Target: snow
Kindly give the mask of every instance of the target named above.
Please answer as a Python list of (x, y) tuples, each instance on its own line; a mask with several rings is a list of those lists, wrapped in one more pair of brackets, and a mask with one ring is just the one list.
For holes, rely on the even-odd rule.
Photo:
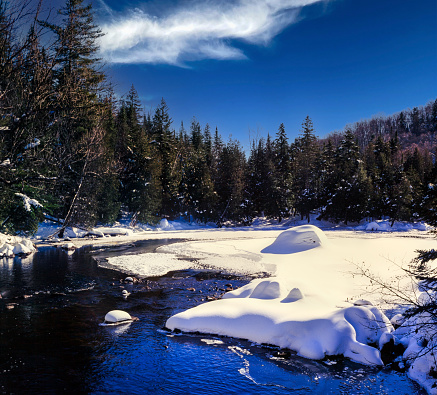
[(34, 148), (40, 145), (40, 143), (41, 143), (39, 139), (35, 138), (33, 142), (28, 144), (24, 147), (25, 150), (29, 149)]
[(105, 323), (108, 324), (117, 324), (131, 322), (132, 318), (130, 314), (124, 311), (120, 310), (112, 310), (105, 315)]
[(28, 239), (17, 236), (8, 236), (0, 233), (0, 258), (11, 258), (17, 255), (27, 255), (32, 253), (36, 251), (36, 249), (32, 242)]
[(30, 212), (32, 206), (36, 208), (41, 207), (43, 207), (41, 203), (34, 199), (32, 199), (25, 195), (20, 193), (15, 193), (15, 195), (22, 198), (23, 199), (23, 203), (26, 211)]
[[(305, 225), (281, 232), (272, 243), (258, 251), (260, 260), (276, 260), (276, 276), (265, 279), (255, 279), (242, 288), (229, 292), (220, 300), (203, 304), (169, 318), (166, 325), (170, 330), (178, 329), (189, 332), (199, 332), (243, 338), (259, 343), (266, 343), (294, 350), (301, 356), (313, 359), (321, 359), (328, 355), (336, 355), (341, 354), (355, 361), (372, 365), (382, 365), (379, 350), (368, 345), (378, 342), (384, 333), (393, 331), (393, 327), (385, 315), (368, 301), (358, 300), (356, 306), (351, 302), (346, 302), (348, 296), (338, 294), (338, 289), (346, 290), (343, 284), (346, 276), (337, 270), (333, 271), (332, 263), (341, 251), (331, 248), (326, 236), (321, 230), (311, 225)], [(319, 284), (315, 284), (314, 273), (323, 281)], [(235, 256), (241, 255), (242, 248), (234, 249)], [(233, 240), (232, 244), (249, 244)], [(168, 250), (178, 244), (164, 247)], [(342, 304), (346, 307), (337, 307)]]
[(288, 230), (281, 233), (272, 245), (271, 245), (260, 251), (264, 253), (285, 254), (290, 254), (304, 251), (321, 246), (327, 242), (327, 239), (325, 235), (320, 229), (313, 225), (303, 225)]
[[(93, 230), (108, 235), (116, 228), (111, 234), (123, 242), (141, 239), (184, 239), (184, 241), (159, 247), (156, 253), (110, 257), (107, 265), (129, 274), (147, 277), (164, 275), (170, 271), (200, 268), (253, 276), (253, 280), (245, 286), (224, 294), (222, 299), (204, 303), (168, 318), (166, 328), (243, 338), (258, 343), (267, 343), (294, 350), (301, 356), (313, 359), (321, 359), (328, 355), (341, 355), (361, 363), (371, 365), (382, 365), (380, 350), (387, 342), (403, 343), (407, 348), (404, 357), (409, 376), (420, 383), (432, 394), (437, 394), (433, 372), (437, 370), (435, 362), (430, 353), (422, 355), (426, 347), (435, 346), (436, 337), (424, 332), (423, 317), (418, 321), (406, 320), (399, 312), (403, 310), (364, 274), (368, 273), (389, 284), (394, 278), (397, 285), (413, 299), (425, 301), (403, 270), (417, 254), (418, 249), (428, 250), (435, 246), (435, 238), (424, 231), (431, 229), (427, 224), (395, 222), (392, 227), (387, 219), (346, 226), (312, 220), (313, 226), (297, 220), (290, 220), (280, 224), (258, 218), (252, 227), (219, 229), (192, 223), (173, 222), (163, 219), (155, 228), (141, 224), (131, 229), (127, 224), (119, 223), (113, 228), (98, 227)], [(77, 238), (74, 244), (78, 246), (88, 243)], [(111, 238), (105, 237), (98, 241), (104, 243), (111, 242)], [(86, 234), (75, 229), (76, 237)]]
[(170, 271), (188, 269), (193, 267), (193, 264), (187, 261), (181, 260), (172, 255), (166, 254), (155, 254), (143, 253), (145, 254), (127, 255), (107, 258), (107, 265), (127, 273), (132, 273), (140, 276), (147, 277), (163, 276)]
[[(428, 234), (418, 234), (411, 230), (406, 233), (364, 233), (340, 230), (322, 231), (309, 224), (280, 232), (264, 231), (251, 232), (252, 239), (244, 236), (246, 232), (235, 230), (232, 235), (217, 232), (208, 240), (196, 240), (160, 247), (158, 251), (194, 259), (199, 263), (211, 268), (245, 274), (250, 273), (268, 272), (272, 277), (253, 280), (242, 288), (226, 293), (221, 300), (208, 302), (170, 317), (165, 325), (170, 329), (230, 336), (247, 339), (257, 343), (265, 343), (295, 350), (299, 355), (313, 359), (321, 359), (328, 355), (342, 355), (355, 361), (371, 365), (382, 365), (380, 350), (372, 345), (381, 347), (392, 339), (409, 343), (415, 328), (408, 323), (405, 332), (395, 331), (384, 311), (395, 307), (381, 290), (374, 288), (370, 279), (359, 274), (364, 270), (369, 270), (376, 277), (388, 282), (395, 277), (400, 287), (411, 293), (412, 299), (418, 290), (412, 288), (410, 280), (402, 270), (416, 255), (416, 249), (431, 249), (436, 241)], [(435, 368), (429, 355), (409, 361), (409, 376), (423, 385), (433, 394), (436, 380), (430, 377), (430, 371)], [(409, 346), (408, 352), (422, 350), (423, 346), (415, 346), (416, 342)], [(392, 313), (394, 324), (400, 325), (402, 318)]]

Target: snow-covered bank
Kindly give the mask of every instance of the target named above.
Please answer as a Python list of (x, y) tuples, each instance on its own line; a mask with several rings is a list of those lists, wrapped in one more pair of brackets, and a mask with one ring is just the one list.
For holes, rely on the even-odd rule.
[[(429, 249), (435, 245), (435, 240), (427, 238), (414, 238), (411, 233), (373, 237), (365, 233), (327, 231), (326, 235), (319, 229), (312, 226), (302, 226), (285, 231), (273, 238), (271, 232), (265, 239), (245, 240), (196, 241), (160, 247), (160, 251), (194, 258), (217, 269), (246, 273), (251, 262), (256, 273), (260, 267), (267, 268), (274, 277), (254, 280), (245, 287), (225, 294), (223, 299), (203, 304), (169, 318), (166, 325), (170, 329), (178, 329), (189, 332), (201, 332), (243, 338), (259, 343), (267, 343), (294, 350), (303, 356), (313, 359), (320, 359), (327, 355), (343, 355), (358, 362), (375, 365), (382, 365), (380, 350), (369, 345), (377, 344), (381, 348), (390, 340), (407, 345), (409, 355), (418, 341), (412, 332), (399, 329), (395, 332), (390, 322), (383, 312), (373, 304), (385, 309), (395, 308), (382, 292), (376, 292), (369, 278), (359, 275), (361, 268), (367, 269), (376, 276), (388, 282), (394, 277), (401, 275), (400, 288), (410, 293), (413, 299), (418, 289), (412, 289), (410, 279), (405, 276), (400, 266), (407, 265), (416, 254), (417, 249)], [(427, 387), (428, 391), (434, 394), (436, 389), (425, 383), (436, 381), (431, 376), (436, 367), (428, 359), (420, 358), (412, 362), (409, 371), (411, 377)], [(372, 299), (374, 304), (365, 300)]]

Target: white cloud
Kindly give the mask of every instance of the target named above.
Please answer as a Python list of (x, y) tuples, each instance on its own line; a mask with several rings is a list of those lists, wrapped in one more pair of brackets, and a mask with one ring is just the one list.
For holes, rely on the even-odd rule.
[(245, 59), (244, 53), (233, 45), (238, 40), (258, 45), (266, 45), (275, 36), (292, 23), (296, 22), (301, 7), (326, 0), (234, 0), (223, 2), (207, 2), (189, 3), (190, 7), (173, 8), (172, 12), (158, 18), (137, 9), (128, 16), (120, 17), (102, 25), (102, 29), (105, 34), (100, 41), (102, 56), (108, 61), (114, 63), (160, 63), (180, 65), (187, 60), (214, 59)]

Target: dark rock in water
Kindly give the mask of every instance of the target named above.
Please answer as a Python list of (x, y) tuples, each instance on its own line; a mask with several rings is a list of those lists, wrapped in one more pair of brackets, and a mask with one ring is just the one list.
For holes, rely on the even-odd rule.
[(291, 356), (291, 352), (287, 350), (280, 350), (275, 353), (274, 356), (280, 358), (289, 359)]
[(393, 361), (404, 353), (405, 349), (403, 345), (399, 343), (400, 344), (395, 344), (393, 337), (391, 340), (384, 344), (381, 350), (381, 358), (383, 362), (385, 365), (393, 363)]

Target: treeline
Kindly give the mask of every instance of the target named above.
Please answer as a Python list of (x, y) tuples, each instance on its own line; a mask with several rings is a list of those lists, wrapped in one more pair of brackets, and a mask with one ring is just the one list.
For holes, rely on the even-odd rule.
[[(11, 3), (0, 0), (0, 232), (33, 232), (43, 218), (59, 219), (64, 226), (92, 227), (97, 223), (113, 223), (124, 213), (129, 213), (131, 220), (152, 223), (164, 218), (184, 218), (191, 221), (250, 224), (255, 216), (265, 216), (281, 220), (296, 214), (309, 219), (310, 213), (318, 213), (320, 218), (346, 222), (386, 217), (396, 220), (415, 220), (434, 212), (436, 194), (433, 187), (437, 172), (434, 158), (435, 144), (420, 144), (420, 136), (426, 135), (426, 142), (434, 141), (437, 123), (437, 101), (418, 109), (419, 129), (414, 129), (415, 109), (390, 117), (377, 119), (377, 124), (391, 125), (374, 129), (374, 120), (357, 123), (343, 133), (336, 133), (323, 140), (317, 139), (310, 117), (304, 120), (299, 137), (289, 144), (284, 126), (280, 125), (276, 135), (252, 142), (248, 159), (238, 140), (223, 141), (219, 131), (201, 125), (194, 117), (187, 130), (182, 123), (177, 131), (173, 128), (169, 110), (164, 100), (152, 113), (144, 114), (134, 86), (121, 100), (116, 100), (97, 57), (100, 30), (94, 22), (91, 6), (83, 5), (83, 0), (68, 0), (60, 12), (59, 24), (39, 20), (39, 9), (31, 9), (31, 0)], [(417, 136), (416, 145), (403, 144), (407, 136)], [(29, 27), (28, 35), (20, 37), (24, 19)]]

